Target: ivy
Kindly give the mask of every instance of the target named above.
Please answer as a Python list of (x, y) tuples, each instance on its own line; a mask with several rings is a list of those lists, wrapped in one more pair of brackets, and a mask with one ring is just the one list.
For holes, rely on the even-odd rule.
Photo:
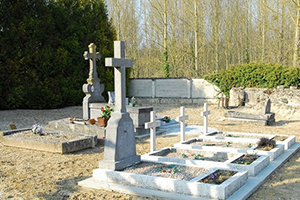
[(299, 87), (300, 82), (300, 68), (289, 68), (285, 66), (275, 64), (255, 63), (233, 66), (227, 70), (223, 70), (219, 73), (210, 74), (205, 76), (205, 79), (211, 83), (214, 84), (220, 88), (221, 92), (228, 96), (230, 91), (232, 87), (257, 88), (275, 88), (280, 85), (284, 85), (284, 87), (288, 87), (293, 86)]

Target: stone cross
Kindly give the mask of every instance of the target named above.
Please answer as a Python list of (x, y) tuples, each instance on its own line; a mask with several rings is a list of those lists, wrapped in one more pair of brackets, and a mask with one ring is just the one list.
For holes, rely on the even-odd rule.
[(105, 100), (102, 94), (104, 90), (104, 88), (103, 84), (100, 84), (100, 80), (98, 77), (96, 66), (96, 61), (101, 59), (101, 56), (99, 52), (96, 52), (96, 45), (92, 43), (88, 46), (89, 50), (90, 51), (85, 51), (83, 55), (85, 59), (85, 60), (89, 60), (90, 69), (89, 72), (89, 76), (87, 80), (87, 84), (84, 84), (82, 88), (83, 91), (86, 95), (83, 100), (83, 119), (87, 120), (88, 119), (90, 118), (90, 112), (89, 103), (96, 103), (105, 102)]
[(185, 108), (186, 107), (182, 106), (180, 108), (180, 117), (179, 115), (176, 119), (177, 122), (180, 122), (180, 126), (181, 138), (181, 142), (185, 141), (185, 120), (189, 119), (188, 118), (188, 115), (185, 115)]
[(106, 136), (105, 141), (104, 154), (103, 158), (99, 163), (100, 168), (115, 170), (121, 170), (128, 166), (130, 166), (140, 162), (140, 156), (136, 154), (136, 147), (134, 127), (133, 121), (128, 112), (126, 112), (125, 101), (126, 99), (125, 72), (126, 74), (125, 67), (133, 67), (133, 61), (125, 59), (125, 43), (122, 41), (114, 41), (114, 54), (115, 58), (106, 58), (105, 61), (107, 67), (114, 67), (114, 71), (115, 97), (115, 111), (111, 115), (106, 128)]
[(204, 118), (204, 124), (203, 128), (204, 127), (203, 129), (204, 135), (208, 133), (208, 116), (210, 113), (210, 111), (208, 111), (208, 107), (207, 103), (204, 103), (204, 110), (205, 111), (201, 112), (201, 116), (205, 117)]
[(156, 147), (155, 148), (156, 142), (156, 127), (160, 126), (161, 122), (159, 121), (154, 121), (156, 120), (155, 117), (155, 111), (151, 111), (150, 114), (150, 122), (145, 123), (145, 129), (150, 129), (150, 150), (151, 152), (155, 151)]
[(85, 51), (83, 55), (85, 59), (85, 60), (89, 60), (90, 65), (89, 78), (88, 80), (90, 80), (94, 78), (97, 78), (98, 80), (98, 76), (96, 68), (96, 61), (101, 59), (101, 56), (99, 52), (96, 52), (96, 45), (93, 43), (92, 43), (87, 47), (89, 47), (89, 51)]
[(126, 112), (126, 85), (125, 68), (128, 67), (133, 67), (133, 60), (125, 59), (125, 42), (123, 41), (115, 41), (114, 44), (114, 58), (106, 58), (105, 61), (105, 65), (108, 67), (114, 67), (114, 78), (115, 84), (114, 82), (115, 90), (115, 112), (122, 112), (120, 113)]

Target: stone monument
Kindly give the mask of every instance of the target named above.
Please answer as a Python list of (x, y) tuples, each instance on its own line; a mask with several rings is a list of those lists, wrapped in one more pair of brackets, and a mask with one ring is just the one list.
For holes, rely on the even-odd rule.
[(114, 76), (115, 98), (115, 111), (113, 112), (106, 128), (106, 136), (104, 154), (103, 160), (98, 163), (100, 168), (115, 170), (121, 170), (128, 166), (135, 164), (140, 162), (140, 156), (136, 155), (136, 148), (134, 128), (133, 122), (129, 114), (126, 110), (126, 103), (125, 105), (126, 97), (126, 86), (125, 67), (133, 67), (133, 60), (125, 59), (125, 41), (114, 41), (114, 58), (106, 58), (105, 63), (106, 67), (114, 67)]
[(89, 50), (90, 51), (85, 51), (83, 55), (85, 59), (85, 60), (89, 60), (90, 69), (89, 72), (89, 77), (87, 80), (87, 84), (84, 84), (82, 88), (83, 91), (86, 95), (83, 100), (83, 119), (86, 120), (90, 119), (90, 111), (89, 104), (92, 103), (96, 103), (105, 102), (105, 100), (102, 94), (104, 90), (104, 85), (100, 84), (100, 80), (98, 77), (96, 66), (96, 61), (101, 59), (101, 56), (99, 52), (96, 52), (96, 45), (92, 43), (88, 46)]

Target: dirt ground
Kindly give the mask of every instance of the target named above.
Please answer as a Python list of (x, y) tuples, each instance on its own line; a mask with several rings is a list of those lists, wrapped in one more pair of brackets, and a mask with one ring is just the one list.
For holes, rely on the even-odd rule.
[[(63, 155), (51, 153), (9, 147), (5, 147), (0, 144), (0, 199), (52, 199), (56, 200), (65, 199), (138, 199), (142, 200), (147, 199), (158, 199), (156, 198), (148, 198), (118, 193), (113, 191), (93, 190), (80, 187), (76, 184), (80, 181), (92, 176), (92, 170), (98, 168), (98, 162), (102, 159), (104, 148), (101, 146), (70, 154)], [(238, 132), (245, 132), (273, 134), (295, 135), (299, 142), (300, 134), (300, 124), (299, 115), (295, 114), (291, 115), (286, 114), (285, 110), (273, 110), (276, 114), (276, 123), (271, 126), (266, 126), (230, 121), (224, 119), (225, 109), (214, 106), (209, 106), (211, 113), (209, 117), (209, 126), (223, 131)], [(267, 200), (284, 199), (300, 199), (299, 187), (300, 185), (300, 152), (298, 152), (286, 163), (271, 176), (249, 199), (254, 200), (263, 199)], [(18, 128), (30, 127), (34, 124), (45, 124), (47, 121), (69, 117), (81, 117), (82, 113), (81, 107), (66, 107), (68, 108), (49, 110), (22, 110), (0, 111), (0, 130), (9, 130), (9, 123), (15, 123)], [(189, 116), (188, 125), (203, 125), (203, 119), (200, 114), (204, 107), (186, 107), (186, 112)], [(180, 141), (180, 136), (160, 135), (157, 139), (157, 148), (171, 146), (175, 143)], [(158, 116), (170, 115), (172, 118), (176, 118), (180, 113), (179, 107), (155, 107)], [(149, 139), (145, 139), (137, 141), (137, 154), (143, 154), (149, 152)], [(250, 108), (238, 108), (237, 110), (244, 112), (259, 113), (260, 109)]]

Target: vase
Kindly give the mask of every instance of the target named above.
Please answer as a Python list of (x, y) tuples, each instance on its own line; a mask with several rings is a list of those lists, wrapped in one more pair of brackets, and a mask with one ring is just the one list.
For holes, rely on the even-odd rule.
[(102, 118), (98, 117), (97, 120), (98, 118), (98, 126), (106, 127), (107, 125), (107, 121), (108, 123), (109, 118)]

